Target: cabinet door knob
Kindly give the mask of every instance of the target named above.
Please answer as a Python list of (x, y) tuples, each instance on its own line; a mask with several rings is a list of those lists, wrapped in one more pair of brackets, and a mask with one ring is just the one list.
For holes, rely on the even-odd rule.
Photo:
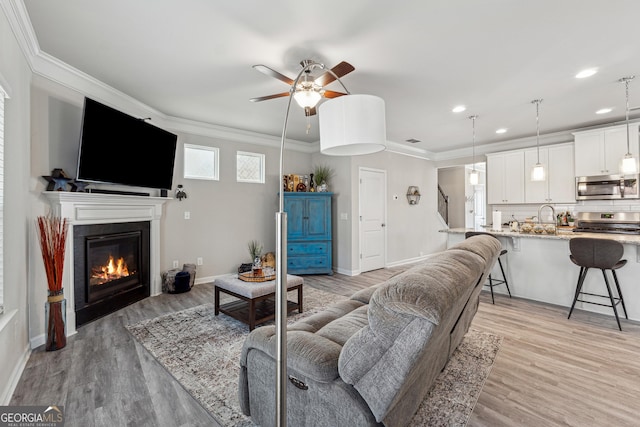
[(385, 223), (383, 223), (382, 222), (381, 227), (385, 227)]

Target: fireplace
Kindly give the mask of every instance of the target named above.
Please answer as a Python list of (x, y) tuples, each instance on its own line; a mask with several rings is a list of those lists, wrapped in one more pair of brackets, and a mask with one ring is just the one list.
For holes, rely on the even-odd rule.
[[(171, 199), (163, 197), (88, 193), (78, 192), (46, 191), (42, 194), (49, 201), (54, 214), (68, 219), (70, 223), (63, 274), (64, 295), (68, 302), (67, 307), (67, 322), (66, 327), (68, 336), (75, 334), (77, 330), (76, 313), (76, 261), (74, 255), (85, 245), (84, 240), (76, 245), (75, 232), (84, 226), (146, 222), (150, 224), (150, 243), (149, 268), (150, 296), (162, 294), (160, 258), (161, 236), (160, 225), (163, 214), (163, 205)], [(44, 343), (44, 333), (36, 338), (32, 339), (32, 349)], [(79, 299), (85, 307), (90, 304), (87, 299), (87, 294), (85, 290), (80, 290), (83, 296)], [(41, 300), (37, 299), (31, 306), (35, 312), (41, 309)], [(79, 275), (84, 277), (85, 269)], [(142, 266), (147, 267), (145, 259)], [(90, 321), (83, 318), (83, 323)], [(84, 316), (84, 311), (79, 315)], [(123, 231), (116, 231), (115, 234)]]
[(73, 240), (74, 290), (76, 321), (76, 326), (80, 326), (149, 296), (150, 292), (150, 221), (81, 225), (74, 226)]

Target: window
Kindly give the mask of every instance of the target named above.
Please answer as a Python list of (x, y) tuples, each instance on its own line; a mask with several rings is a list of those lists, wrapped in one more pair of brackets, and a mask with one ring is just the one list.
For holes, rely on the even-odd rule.
[(219, 180), (219, 149), (215, 147), (201, 146), (189, 144), (184, 144), (184, 179), (191, 179), (214, 180)]
[(0, 314), (4, 313), (3, 296), (3, 280), (4, 276), (3, 265), (3, 233), (4, 203), (3, 189), (4, 183), (4, 101), (7, 96), (7, 94), (0, 84)]
[(265, 183), (265, 154), (237, 151), (237, 182), (258, 183)]

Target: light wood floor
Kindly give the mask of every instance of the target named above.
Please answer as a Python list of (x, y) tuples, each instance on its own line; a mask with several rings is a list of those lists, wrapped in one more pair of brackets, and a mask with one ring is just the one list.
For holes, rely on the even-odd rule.
[[(470, 426), (637, 426), (640, 422), (640, 324), (623, 320), (623, 332), (619, 332), (614, 318), (578, 311), (567, 321), (567, 309), (498, 295), (494, 306), (488, 293), (483, 292), (479, 311), (472, 327), (496, 333), (504, 337), (502, 346), (470, 420)], [(46, 352), (41, 348), (33, 352), (12, 398), (11, 405), (64, 405), (68, 426), (217, 426), (216, 422), (127, 332), (124, 325), (213, 301), (212, 284), (203, 284), (184, 294), (152, 297), (84, 326), (69, 340), (66, 348), (56, 352)], [(376, 270), (359, 276), (305, 276), (305, 285), (344, 295), (383, 281), (404, 268)]]

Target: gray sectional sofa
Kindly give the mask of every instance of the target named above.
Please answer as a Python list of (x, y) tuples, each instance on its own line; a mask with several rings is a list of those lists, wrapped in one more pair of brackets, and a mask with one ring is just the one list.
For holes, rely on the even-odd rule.
[[(480, 291), (501, 250), (500, 242), (492, 236), (484, 235), (469, 238), (445, 251), (434, 254), (426, 260), (380, 284), (356, 293), (350, 298), (329, 306), (326, 310), (302, 320), (289, 327), (287, 337), (287, 369), (290, 380), (287, 389), (287, 413), (289, 426), (406, 426), (467, 331), (478, 307)], [(240, 362), (239, 395), (242, 411), (260, 426), (272, 426), (275, 422), (275, 326), (265, 326), (252, 331), (244, 343)]]

